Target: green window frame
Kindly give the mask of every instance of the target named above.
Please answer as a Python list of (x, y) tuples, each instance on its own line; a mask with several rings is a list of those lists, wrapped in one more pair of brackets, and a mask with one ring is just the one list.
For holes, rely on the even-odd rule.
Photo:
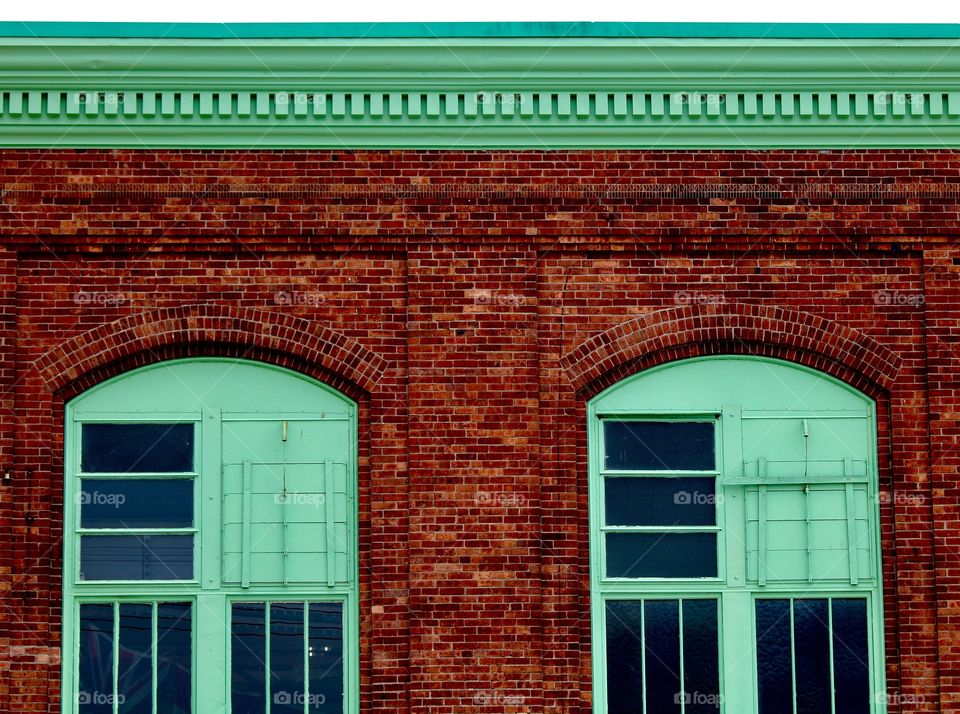
[[(245, 360), (201, 358), (169, 361), (131, 371), (87, 390), (67, 404), (65, 415), (65, 478), (62, 697), (63, 714), (176, 714), (213, 711), (241, 714), (284, 712), (355, 714), (359, 712), (356, 403), (329, 387), (292, 371)], [(234, 632), (235, 604), (250, 603), (267, 613), (262, 627), (246, 622), (247, 639)], [(273, 642), (275, 668), (268, 653), (257, 662), (247, 657), (252, 641)], [(263, 697), (236, 694), (259, 691)]]
[[(872, 399), (827, 375), (788, 362), (759, 357), (721, 356), (674, 361), (622, 380), (591, 399), (587, 407), (590, 526), (592, 658), (595, 713), (600, 714), (700, 714), (708, 712), (775, 714), (882, 714), (886, 711), (875, 409)], [(611, 533), (656, 533), (659, 542), (640, 539), (612, 554), (608, 544)], [(716, 612), (715, 618), (683, 619), (684, 605), (693, 601), (714, 603), (698, 611)], [(789, 671), (789, 701), (773, 699), (770, 684)], [(668, 541), (676, 533), (713, 534), (716, 545), (705, 539), (685, 545)], [(707, 454), (706, 427), (689, 428), (695, 424), (712, 424), (714, 467), (696, 453)], [(855, 685), (835, 676), (835, 665), (858, 673)], [(657, 637), (649, 647), (648, 620), (652, 612)], [(790, 612), (788, 628), (768, 614)], [(695, 659), (687, 663), (688, 642), (696, 642)], [(665, 679), (674, 686), (673, 698), (663, 689)], [(689, 493), (689, 483), (701, 487), (699, 497)], [(715, 573), (700, 563), (715, 558)], [(638, 562), (625, 572), (619, 562)], [(667, 603), (646, 611), (649, 602)], [(650, 661), (663, 671), (648, 672)], [(711, 499), (716, 521), (710, 524)], [(809, 652), (819, 653), (811, 666)], [(677, 468), (694, 462), (696, 469)]]

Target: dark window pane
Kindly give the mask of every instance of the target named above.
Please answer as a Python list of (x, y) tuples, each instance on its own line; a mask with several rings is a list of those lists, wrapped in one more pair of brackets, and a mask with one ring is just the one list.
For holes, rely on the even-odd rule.
[(121, 480), (117, 479), (82, 479), (81, 490), (77, 495), (81, 506), (81, 527), (86, 528), (166, 528), (189, 527), (193, 526), (193, 479), (162, 480), (152, 479)]
[(605, 481), (605, 519), (607, 525), (641, 526), (716, 525), (716, 513), (715, 478), (633, 477), (606, 477)]
[(193, 470), (193, 454), (194, 424), (151, 423), (147, 424), (85, 424), (82, 428), (82, 446), (81, 469), (85, 473), (108, 472), (130, 473), (139, 472), (187, 472)]
[(790, 601), (785, 599), (758, 599), (756, 603), (757, 663), (760, 714), (791, 714), (793, 710), (792, 662), (791, 643)]
[(647, 699), (646, 714), (677, 714), (681, 711), (680, 658), (679, 629), (679, 609), (677, 600), (647, 600), (645, 604), (646, 695)]
[(711, 533), (607, 533), (607, 577), (717, 577), (716, 535)]
[(295, 712), (302, 714), (307, 693), (305, 687), (304, 658), (305, 654), (304, 607), (303, 603), (273, 603), (270, 607), (270, 689), (271, 703), (270, 710), (272, 714), (285, 714)]
[(719, 710), (720, 701), (719, 692), (719, 658), (717, 601), (706, 599), (683, 600), (684, 680), (685, 714), (716, 714)]
[(159, 603), (157, 609), (157, 711), (166, 714), (190, 714), (192, 710), (192, 607), (190, 603)]
[(636, 714), (643, 711), (642, 650), (643, 645), (642, 630), (642, 600), (607, 601), (606, 609), (607, 714)]
[(112, 714), (114, 697), (113, 686), (113, 639), (114, 609), (112, 604), (82, 604), (80, 608), (79, 641), (79, 652), (78, 711), (82, 714)]
[(151, 714), (153, 706), (152, 695), (152, 605), (137, 603), (121, 603), (119, 607), (119, 621), (120, 635), (118, 669), (118, 711), (122, 714)]
[(710, 422), (674, 422), (616, 421), (604, 420), (605, 468), (611, 470), (713, 470), (715, 465), (714, 444), (714, 424)]
[(794, 603), (794, 637), (796, 680), (798, 684), (796, 696), (797, 714), (820, 714), (831, 711), (831, 700), (828, 603), (827, 599), (796, 599)]
[(264, 603), (234, 603), (232, 609), (231, 638), (231, 692), (232, 714), (266, 714), (266, 612)]
[(312, 714), (341, 714), (343, 710), (344, 682), (344, 668), (343, 617), (341, 603), (310, 603), (309, 608), (309, 684), (310, 696), (308, 710)]
[(81, 537), (81, 566), (80, 579), (88, 581), (101, 580), (183, 580), (193, 578), (193, 535), (87, 536)]
[(834, 711), (846, 714), (870, 714), (870, 697), (866, 600), (860, 599), (834, 599), (832, 603), (833, 615), (832, 622), (836, 701)]

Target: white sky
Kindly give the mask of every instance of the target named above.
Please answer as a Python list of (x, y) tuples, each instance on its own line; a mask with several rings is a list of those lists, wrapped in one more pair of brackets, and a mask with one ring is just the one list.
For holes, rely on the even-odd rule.
[(600, 21), (837, 22), (960, 22), (960, 3), (956, 0), (912, 0), (906, 3), (887, 0), (684, 0), (577, 0), (482, 0), (478, 1), (434, 0), (94, 0), (35, 0), (26, 3), (6, 0), (0, 8), (0, 20), (49, 21), (259, 22), (486, 21), (535, 21), (589, 20)]

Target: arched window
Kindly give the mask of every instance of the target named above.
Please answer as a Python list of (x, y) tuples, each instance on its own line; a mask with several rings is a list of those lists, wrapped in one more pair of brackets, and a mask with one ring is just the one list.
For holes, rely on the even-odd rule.
[(875, 414), (872, 400), (828, 376), (781, 361), (746, 357), (717, 357), (679, 361), (640, 373), (607, 389), (588, 404), (592, 611), (595, 712), (608, 714), (750, 714), (879, 714), (885, 711)]
[(356, 405), (320, 383), (289, 371), (243, 360), (187, 359), (141, 368), (108, 381), (71, 400), (66, 409), (63, 673), (63, 712), (82, 714), (141, 714), (322, 712), (339, 714), (357, 712), (357, 649)]

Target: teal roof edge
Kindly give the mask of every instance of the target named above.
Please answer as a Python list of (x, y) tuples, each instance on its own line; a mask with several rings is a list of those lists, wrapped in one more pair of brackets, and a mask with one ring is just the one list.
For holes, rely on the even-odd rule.
[(592, 37), (601, 38), (723, 38), (810, 39), (960, 39), (960, 23), (807, 23), (619, 22), (484, 22), (280, 23), (37, 22), (0, 21), (0, 37), (72, 38), (243, 39), (301, 38), (517, 38), (525, 37), (560, 38)]

